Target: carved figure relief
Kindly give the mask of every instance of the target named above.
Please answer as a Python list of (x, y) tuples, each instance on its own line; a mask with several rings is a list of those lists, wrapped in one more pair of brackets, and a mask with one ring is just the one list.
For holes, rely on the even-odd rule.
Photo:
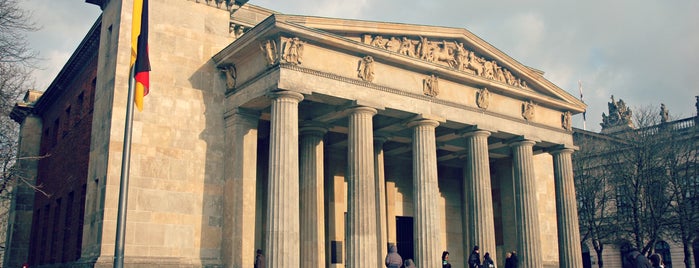
[(245, 32), (247, 30), (245, 26), (236, 24), (234, 23), (230, 23), (229, 28), (229, 34), (233, 37), (237, 39), (241, 37)]
[(488, 108), (490, 101), (490, 93), (488, 89), (487, 88), (483, 88), (478, 91), (476, 95), (476, 103), (478, 107), (485, 110)]
[(304, 46), (305, 42), (301, 41), (298, 37), (294, 37), (287, 40), (285, 43), (283, 51), (283, 60), (288, 63), (297, 64), (301, 64), (302, 62)]
[(260, 47), (264, 54), (266, 61), (267, 59), (268, 65), (272, 65), (276, 64), (278, 59), (277, 46), (275, 41), (271, 39), (270, 40), (266, 40), (261, 42)]
[(493, 60), (488, 60), (465, 48), (462, 42), (444, 40), (438, 41), (429, 39), (421, 36), (416, 39), (412, 39), (408, 37), (403, 37), (399, 38), (395, 36), (386, 37), (378, 35), (372, 37), (368, 35), (366, 36), (371, 39), (367, 43), (372, 46), (377, 47), (415, 58), (448, 66), (452, 68), (489, 79), (498, 81), (516, 87), (523, 88), (527, 88), (526, 81), (516, 77), (508, 70), (499, 65), (497, 61)]
[(607, 116), (604, 112), (602, 115), (603, 122), (599, 124), (604, 128), (602, 129), (606, 128), (625, 125), (629, 126), (633, 126), (632, 119), (632, 111), (628, 108), (623, 100), (615, 101), (613, 94), (611, 97), (611, 102), (608, 103), (608, 109), (609, 115)]
[(236, 65), (231, 64), (221, 68), (221, 71), (225, 74), (226, 80), (226, 86), (227, 90), (231, 90), (235, 88), (237, 79), (237, 70), (235, 66)]
[(530, 121), (534, 119), (535, 111), (535, 105), (531, 100), (522, 104), (522, 117), (527, 120)]
[(571, 120), (572, 114), (570, 111), (566, 111), (566, 112), (562, 114), (562, 127), (566, 130), (571, 131), (572, 129), (572, 122)]
[(373, 82), (374, 76), (374, 60), (372, 56), (366, 56), (359, 61), (358, 73), (358, 77), (365, 81), (372, 82)]
[(438, 95), (439, 91), (438, 78), (433, 74), (423, 80), (423, 93), (428, 96), (434, 97)]

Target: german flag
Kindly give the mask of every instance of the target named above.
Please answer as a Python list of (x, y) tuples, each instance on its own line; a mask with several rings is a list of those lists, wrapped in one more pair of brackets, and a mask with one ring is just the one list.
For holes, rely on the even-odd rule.
[(143, 111), (143, 99), (149, 92), (149, 72), (151, 69), (148, 52), (148, 0), (134, 0), (132, 23), (131, 48), (131, 55), (130, 66), (133, 71), (132, 75), (134, 76), (135, 82), (135, 96), (134, 101), (139, 111)]

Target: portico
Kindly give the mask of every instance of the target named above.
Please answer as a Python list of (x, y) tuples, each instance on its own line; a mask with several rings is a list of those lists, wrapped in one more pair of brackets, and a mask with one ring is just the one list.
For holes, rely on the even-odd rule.
[[(264, 20), (212, 58), (231, 80), (226, 92), (227, 188), (225, 197), (224, 252), (231, 255), (230, 264), (251, 266), (254, 248), (264, 248), (269, 267), (327, 267), (380, 267), (388, 244), (396, 244), (405, 259), (412, 258), (419, 268), (438, 265), (442, 251), (450, 250), (453, 262), (460, 268), (474, 244), (502, 264), (505, 252), (516, 250), (520, 256), (520, 267), (581, 267), (577, 223), (574, 194), (571, 200), (572, 165), (568, 164), (573, 147), (571, 133), (565, 117), (584, 110), (584, 104), (543, 78), (542, 73), (519, 63), (466, 30), (461, 29), (277, 15)], [(398, 240), (397, 217), (411, 219), (413, 243), (408, 246)]]

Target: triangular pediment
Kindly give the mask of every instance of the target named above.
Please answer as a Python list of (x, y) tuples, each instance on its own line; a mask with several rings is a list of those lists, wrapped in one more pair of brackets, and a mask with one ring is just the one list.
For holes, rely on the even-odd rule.
[(456, 78), (478, 87), (487, 87), (489, 90), (563, 111), (569, 111), (575, 114), (585, 111), (586, 105), (576, 98), (543, 77), (543, 72), (522, 64), (465, 29), (457, 28), (355, 20), (275, 14), (258, 25), (273, 32), (283, 33), (300, 37), (330, 46), (355, 51), (359, 54), (366, 54), (370, 51), (375, 55), (384, 55), (383, 61), (394, 61), (396, 65), (405, 66), (405, 61), (413, 61), (415, 69), (425, 68), (429, 71), (441, 70)]

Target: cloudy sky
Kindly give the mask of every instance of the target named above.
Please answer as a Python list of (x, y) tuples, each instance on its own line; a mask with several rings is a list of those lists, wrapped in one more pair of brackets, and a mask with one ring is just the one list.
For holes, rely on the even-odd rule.
[[(699, 95), (699, 7), (699, 1), (691, 0), (588, 0), (584, 1), (534, 0), (469, 1), (457, 0), (409, 1), (389, 0), (250, 0), (249, 3), (275, 10), (281, 13), (465, 28), (524, 64), (545, 71), (545, 77), (573, 95), (578, 96), (578, 81), (582, 81), (584, 102), (588, 104), (587, 130), (599, 131), (602, 111), (606, 113), (611, 94), (617, 99), (622, 99), (633, 109), (653, 108), (659, 110), (660, 103), (665, 103), (673, 118), (684, 118), (696, 115), (695, 96)], [(100, 12), (98, 7), (79, 0), (66, 1), (24, 0), (21, 5), (32, 11), (42, 30), (29, 36), (31, 44), (42, 56), (44, 69), (35, 72), (37, 89), (44, 89), (53, 79), (75, 49)], [(583, 128), (582, 115), (574, 117), (574, 127)]]

